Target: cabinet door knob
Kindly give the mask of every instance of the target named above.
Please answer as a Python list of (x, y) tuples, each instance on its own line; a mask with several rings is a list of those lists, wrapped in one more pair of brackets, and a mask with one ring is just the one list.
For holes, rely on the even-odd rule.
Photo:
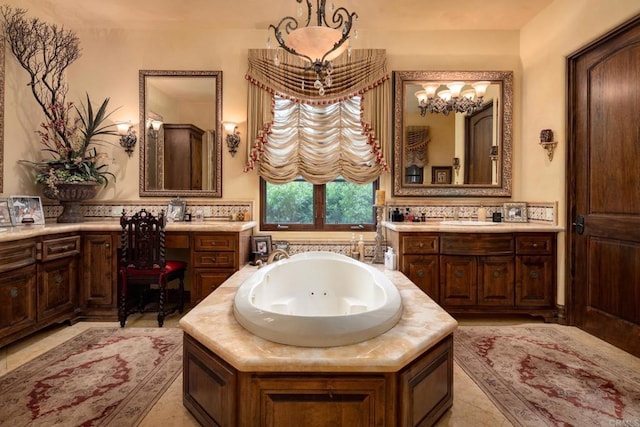
[(425, 243), (421, 242), (418, 244), (419, 248), (423, 248), (424, 246), (424, 244)]
[(454, 273), (455, 277), (458, 278), (462, 278), (464, 274), (463, 273), (461, 270), (456, 270)]
[(425, 275), (424, 270), (421, 269), (416, 272), (416, 274), (419, 278), (423, 278)]
[(108, 243), (106, 243), (105, 246), (105, 248), (109, 249), (110, 248), (110, 244)]
[(496, 278), (498, 278), (500, 275), (500, 271), (496, 270), (493, 273), (493, 277)]
[(537, 279), (539, 276), (539, 272), (536, 270), (531, 270), (529, 274), (531, 279)]
[(14, 287), (11, 288), (9, 294), (11, 298), (17, 298), (19, 294), (19, 292), (18, 288), (14, 286)]

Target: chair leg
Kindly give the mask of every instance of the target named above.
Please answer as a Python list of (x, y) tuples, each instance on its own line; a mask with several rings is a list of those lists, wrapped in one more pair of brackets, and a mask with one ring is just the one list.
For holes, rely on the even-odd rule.
[(162, 281), (162, 283), (160, 283), (159, 296), (159, 310), (157, 318), (158, 322), (158, 326), (161, 327), (163, 326), (165, 314), (164, 307), (166, 287), (166, 282)]
[(121, 291), (118, 307), (118, 319), (122, 328), (125, 326), (127, 314), (126, 311), (126, 285), (123, 285), (123, 289)]

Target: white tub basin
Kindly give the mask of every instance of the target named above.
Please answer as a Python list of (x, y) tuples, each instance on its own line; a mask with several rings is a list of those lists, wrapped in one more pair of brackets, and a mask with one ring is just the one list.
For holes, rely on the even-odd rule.
[(452, 220), (448, 220), (446, 221), (441, 221), (440, 223), (441, 225), (460, 226), (494, 226), (499, 224), (501, 223), (493, 222), (482, 221), (464, 220), (460, 221)]
[(367, 340), (386, 332), (398, 322), (402, 313), (401, 297), (395, 285), (381, 272), (371, 266), (339, 254), (328, 252), (308, 252), (275, 262), (260, 269), (240, 286), (234, 298), (234, 314), (237, 321), (253, 334), (274, 342), (290, 345), (312, 347), (327, 347), (351, 344)]

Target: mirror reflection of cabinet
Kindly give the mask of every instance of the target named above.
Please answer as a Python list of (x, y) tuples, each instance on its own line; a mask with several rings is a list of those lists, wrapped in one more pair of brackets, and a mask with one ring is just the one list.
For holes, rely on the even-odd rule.
[[(140, 151), (140, 196), (222, 197), (222, 71), (191, 71), (141, 70), (139, 76), (140, 98), (140, 128), (146, 131), (141, 132)], [(196, 127), (199, 131), (185, 134), (194, 140), (175, 144), (171, 124)], [(200, 142), (196, 142), (198, 133)], [(175, 146), (181, 144), (181, 149)]]
[(166, 189), (187, 190), (202, 190), (202, 178), (203, 164), (202, 166), (203, 137), (204, 131), (196, 126), (189, 124), (164, 124), (164, 184)]
[[(394, 76), (393, 196), (511, 196), (511, 180), (513, 72), (509, 71), (395, 71)], [(469, 98), (479, 103), (471, 113), (432, 108), (420, 103), (422, 98), (427, 99), (428, 87), (432, 89), (436, 99), (443, 94), (457, 82), (461, 83), (460, 100), (478, 85), (485, 84), (483, 96)], [(434, 172), (453, 170), (444, 180), (433, 180)]]

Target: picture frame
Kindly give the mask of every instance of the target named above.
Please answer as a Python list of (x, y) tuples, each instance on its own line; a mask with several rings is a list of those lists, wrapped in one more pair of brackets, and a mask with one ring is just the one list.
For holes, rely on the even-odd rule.
[(513, 202), (509, 203), (504, 203), (503, 208), (503, 222), (518, 222), (520, 223), (528, 221), (527, 212), (527, 204), (523, 202)]
[(272, 239), (270, 235), (255, 235), (250, 237), (251, 251), (258, 257), (263, 261), (267, 260), (272, 248)]
[(440, 185), (452, 184), (452, 166), (432, 166), (431, 170), (432, 172), (432, 180), (431, 184)]
[(184, 220), (186, 208), (186, 201), (178, 197), (178, 198), (171, 199), (168, 205), (167, 209), (166, 218), (168, 222), (180, 222)]
[(0, 227), (8, 227), (13, 225), (12, 218), (10, 211), (9, 202), (8, 200), (0, 200)]
[(10, 196), (8, 202), (11, 218), (14, 225), (42, 225), (45, 223), (45, 219), (41, 199), (39, 196)]

